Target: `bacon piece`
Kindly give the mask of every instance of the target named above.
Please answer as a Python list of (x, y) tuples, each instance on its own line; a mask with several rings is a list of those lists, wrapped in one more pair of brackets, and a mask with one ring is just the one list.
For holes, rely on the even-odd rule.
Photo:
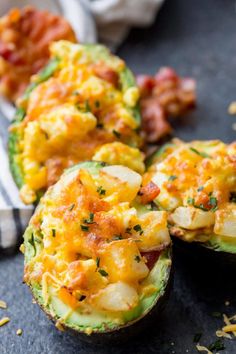
[(50, 13), (46, 11), (40, 11), (32, 7), (26, 7), (22, 9), (13, 9), (6, 15), (0, 19), (0, 92), (13, 102), (22, 92), (28, 84), (31, 76), (37, 72), (48, 62), (49, 56), (49, 44), (53, 41), (64, 39), (76, 42), (75, 34), (69, 24), (61, 17)]
[(146, 260), (146, 264), (149, 269), (150, 270), (151, 270), (157, 261), (161, 253), (161, 251), (150, 251), (148, 252), (142, 252), (141, 255), (143, 258), (144, 256)]
[(147, 142), (155, 142), (164, 136), (170, 133), (172, 129), (168, 121), (168, 117), (176, 117), (184, 114), (194, 107), (196, 102), (195, 81), (190, 78), (180, 78), (172, 68), (164, 67), (158, 71), (154, 77), (146, 75), (137, 75), (137, 83), (140, 89), (141, 95), (141, 107), (143, 123), (143, 129), (146, 135)]
[(141, 100), (142, 122), (142, 128), (145, 133), (146, 141), (151, 143), (155, 142), (164, 136), (169, 134), (172, 130), (171, 126), (167, 120), (166, 114), (163, 109), (155, 98), (148, 98)]
[(117, 72), (109, 68), (104, 66), (104, 64), (96, 64), (98, 65), (94, 66), (94, 73), (100, 78), (108, 82), (114, 86), (115, 87), (119, 86), (118, 85), (119, 80), (119, 76)]
[(141, 187), (140, 192), (139, 190), (139, 194), (141, 197), (141, 202), (142, 204), (146, 204), (151, 202), (158, 196), (160, 192), (160, 188), (154, 183), (151, 181), (145, 186)]

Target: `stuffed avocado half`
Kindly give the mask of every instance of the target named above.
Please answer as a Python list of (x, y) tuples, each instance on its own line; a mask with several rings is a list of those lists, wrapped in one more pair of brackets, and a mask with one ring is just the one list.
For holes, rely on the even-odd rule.
[(64, 169), (82, 161), (94, 159), (104, 161), (113, 164), (124, 164), (140, 173), (144, 171), (143, 155), (138, 149), (142, 142), (138, 132), (141, 119), (138, 105), (139, 99), (139, 92), (132, 73), (126, 66), (123, 60), (111, 54), (108, 49), (101, 45), (89, 45), (76, 44), (65, 41), (53, 42), (50, 48), (51, 60), (46, 68), (32, 78), (30, 85), (18, 102), (18, 107), (14, 121), (10, 128), (9, 151), (11, 170), (20, 191), (21, 198), (26, 204), (34, 202), (49, 186), (57, 181)]
[(105, 337), (117, 339), (119, 332), (127, 338), (145, 327), (152, 318), (156, 319), (166, 300), (170, 283), (171, 259), (171, 242), (167, 226), (167, 212), (152, 210), (150, 202), (157, 192), (149, 187), (141, 187), (142, 179), (139, 174), (124, 166), (107, 165), (99, 162), (83, 162), (65, 171), (57, 183), (49, 189), (41, 199), (37, 208), (24, 235), (24, 244), (22, 248), (25, 255), (24, 280), (30, 288), (37, 302), (50, 317), (55, 321), (58, 328), (65, 328), (74, 330), (82, 336), (98, 342)]
[(169, 213), (168, 221), (171, 235), (189, 244), (194, 242), (207, 248), (219, 252), (230, 254), (236, 261), (236, 142), (228, 145), (218, 140), (208, 141), (194, 141), (186, 143), (175, 138), (171, 143), (165, 145), (150, 158), (149, 163), (150, 167), (144, 178), (147, 184), (150, 180), (160, 188), (160, 192), (154, 202), (160, 210), (167, 210)]

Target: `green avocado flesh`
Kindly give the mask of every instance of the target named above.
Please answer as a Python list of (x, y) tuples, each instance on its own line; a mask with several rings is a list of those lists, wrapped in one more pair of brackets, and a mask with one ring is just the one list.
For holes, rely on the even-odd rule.
[[(93, 308), (90, 313), (84, 313), (79, 309), (71, 310), (69, 306), (62, 302), (57, 296), (52, 286), (48, 289), (49, 299), (47, 304), (45, 304), (42, 292), (42, 283), (28, 282), (30, 288), (35, 299), (45, 312), (55, 321), (59, 321), (59, 323), (66, 327), (86, 334), (111, 332), (134, 323), (149, 313), (155, 306), (160, 298), (164, 295), (169, 282), (171, 266), (171, 246), (161, 252), (149, 275), (140, 283), (146, 286), (151, 285), (155, 286), (156, 290), (150, 294), (142, 296), (137, 307), (129, 311), (119, 313), (100, 311)], [(29, 225), (24, 234), (25, 258), (25, 265), (29, 264), (32, 258), (38, 255), (43, 247), (42, 237), (44, 236), (39, 232), (34, 230), (33, 226)], [(66, 170), (65, 173), (69, 173), (80, 168), (86, 168), (92, 175), (97, 174), (102, 167), (104, 167), (104, 163), (96, 162), (84, 162)]]
[(208, 241), (204, 244), (202, 244), (208, 248), (213, 249), (214, 251), (231, 253), (234, 254), (236, 254), (236, 239), (233, 237), (229, 237), (217, 235), (212, 235), (209, 241)]
[[(17, 129), (17, 127), (24, 119), (26, 115), (26, 110), (20, 107), (16, 111), (11, 128), (14, 128), (10, 131), (8, 145), (8, 150), (11, 172), (18, 188), (22, 187), (24, 183), (24, 173), (20, 156), (20, 150), (19, 145), (23, 137), (21, 135)], [(34, 82), (29, 85), (22, 97), (23, 101), (26, 106), (31, 93), (36, 87), (54, 75), (60, 68), (60, 57), (52, 58), (47, 66), (38, 73)], [(88, 44), (78, 45), (82, 46), (84, 51), (89, 54), (90, 58), (94, 63), (102, 61), (106, 64), (112, 63), (117, 58), (111, 54), (107, 48), (101, 45)], [(123, 70), (119, 72), (120, 86), (121, 91), (124, 91), (130, 87), (136, 86), (136, 81), (130, 69), (125, 66)], [(138, 103), (134, 108), (127, 108), (132, 114), (140, 126), (141, 122), (141, 117)], [(38, 200), (44, 192), (42, 191), (38, 191)]]

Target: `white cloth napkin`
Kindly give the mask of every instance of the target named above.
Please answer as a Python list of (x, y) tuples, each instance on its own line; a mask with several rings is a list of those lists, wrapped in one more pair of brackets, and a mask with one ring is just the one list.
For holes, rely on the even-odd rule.
[[(4, 0), (0, 0), (0, 16), (4, 15), (11, 7), (23, 7), (27, 5), (31, 5), (41, 9), (47, 9), (55, 13), (63, 15), (71, 24), (80, 42), (94, 43), (98, 39), (110, 47), (114, 50), (122, 42), (132, 26), (146, 26), (151, 24), (154, 20), (157, 12), (164, 0), (62, 0)], [(19, 242), (26, 226), (33, 211), (33, 206), (25, 206), (20, 200), (17, 188), (13, 180), (9, 169), (7, 153), (8, 126), (14, 115), (14, 107), (0, 97), (0, 250), (4, 249), (14, 248)]]

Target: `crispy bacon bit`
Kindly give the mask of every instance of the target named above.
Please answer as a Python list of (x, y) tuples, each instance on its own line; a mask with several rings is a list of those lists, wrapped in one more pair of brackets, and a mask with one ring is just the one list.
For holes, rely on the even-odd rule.
[(49, 52), (48, 47), (51, 42), (62, 39), (66, 39), (75, 42), (76, 38), (69, 24), (63, 18), (50, 13), (46, 11), (40, 11), (32, 7), (26, 7), (22, 9), (13, 9), (5, 16), (0, 19), (0, 92), (10, 100), (15, 101), (29, 83), (30, 76), (37, 72), (47, 63), (49, 56)]
[(141, 256), (145, 258), (147, 267), (148, 267), (150, 271), (151, 270), (157, 261), (160, 255), (161, 251), (151, 251), (147, 252), (143, 252), (142, 251)]
[(142, 129), (144, 130), (146, 137), (146, 141), (152, 143), (158, 141), (162, 137), (171, 133), (172, 129), (168, 121), (165, 113), (163, 109), (160, 105), (155, 98), (146, 98), (141, 101), (142, 119)]
[(53, 158), (47, 160), (45, 166), (46, 164), (47, 170), (47, 186), (51, 186), (52, 185), (57, 181), (59, 177), (62, 173), (64, 168), (65, 168), (64, 164), (61, 158), (57, 157), (53, 157)]
[(171, 132), (171, 127), (168, 121), (168, 117), (174, 117), (181, 116), (194, 107), (196, 102), (195, 85), (195, 81), (190, 78), (180, 78), (173, 69), (166, 67), (162, 67), (154, 77), (146, 75), (138, 75), (137, 82), (141, 92), (141, 106), (143, 121), (143, 129), (146, 134), (146, 140), (149, 142), (154, 142)]
[(118, 85), (119, 79), (118, 73), (115, 71), (107, 67), (106, 68), (102, 62), (100, 65), (98, 64), (94, 66), (94, 73), (100, 78), (108, 82), (114, 86), (115, 87), (119, 86)]
[(141, 197), (141, 202), (142, 204), (146, 204), (151, 202), (158, 196), (160, 192), (160, 188), (154, 183), (152, 181), (145, 186), (141, 187), (140, 192), (139, 190), (139, 194)]

